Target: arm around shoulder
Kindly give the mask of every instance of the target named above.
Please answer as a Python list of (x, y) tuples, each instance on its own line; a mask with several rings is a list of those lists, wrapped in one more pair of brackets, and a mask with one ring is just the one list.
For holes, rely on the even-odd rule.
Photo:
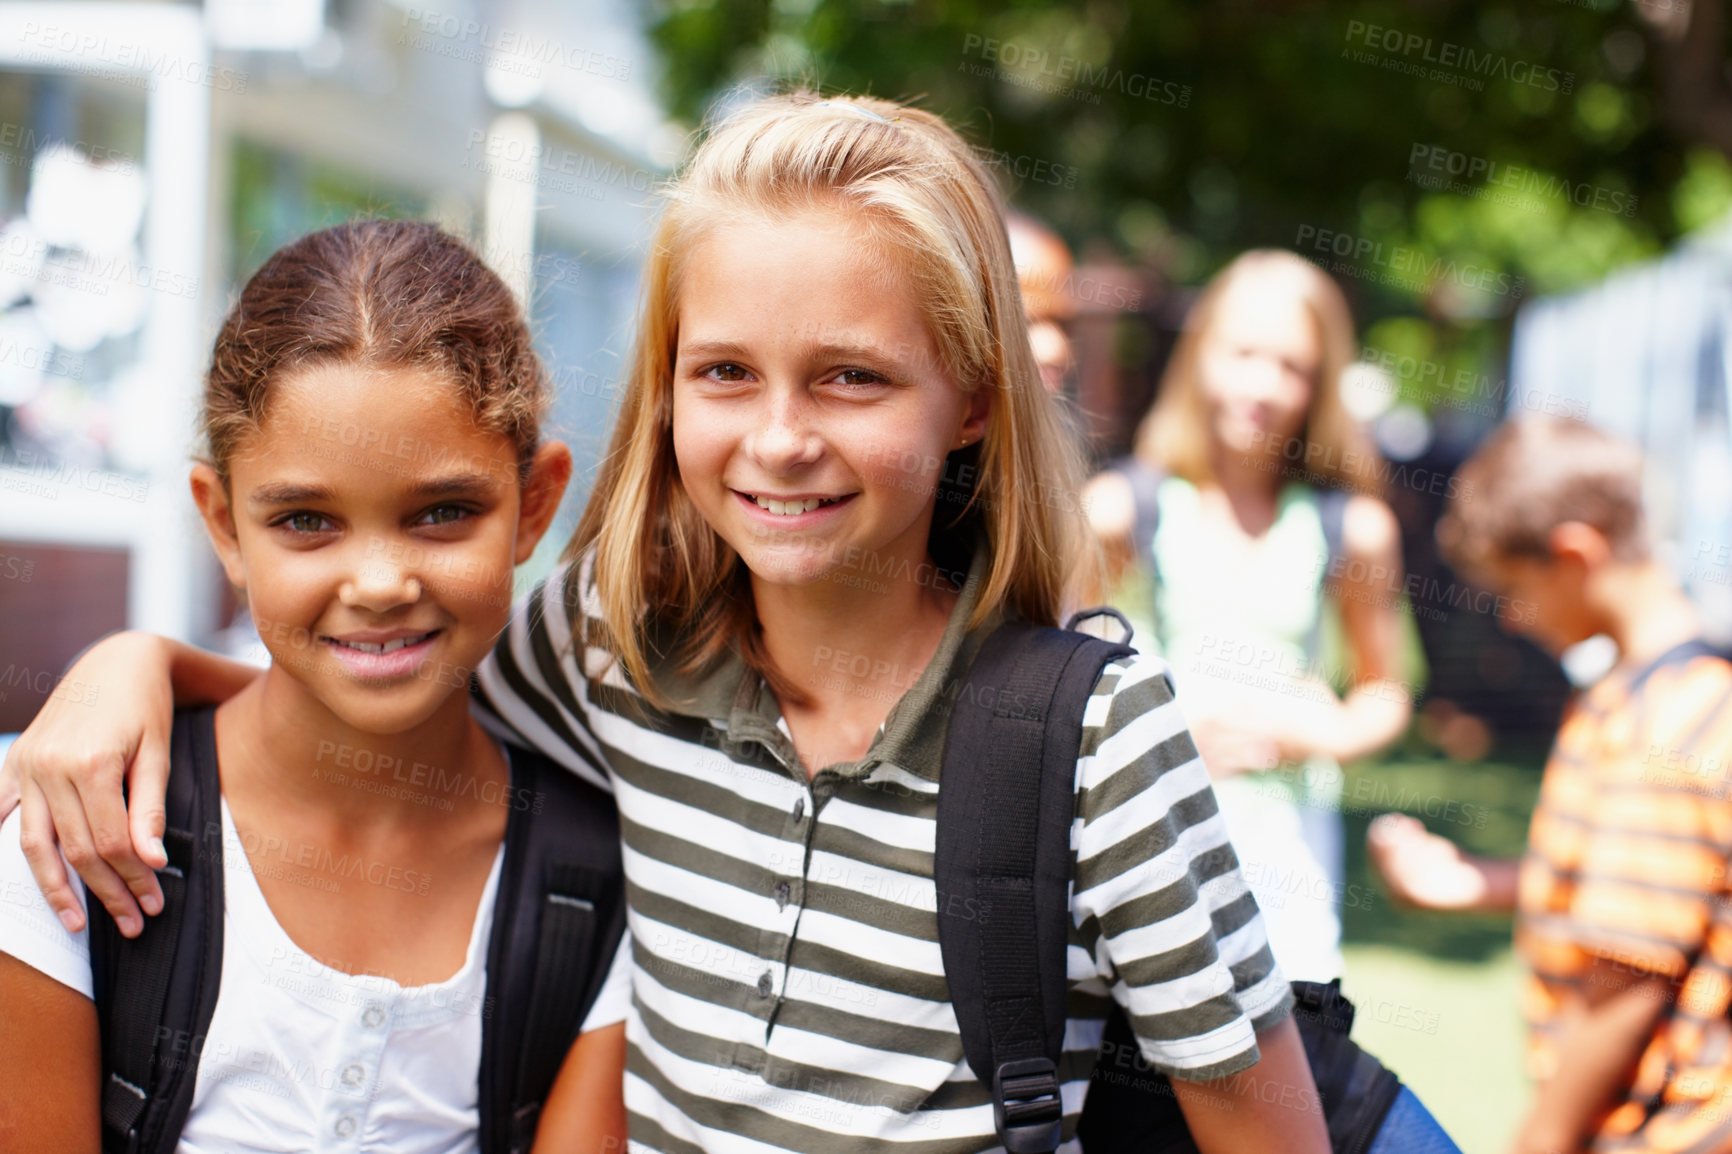
[(82, 925), (83, 911), (69, 885), (57, 847), (130, 937), (142, 928), (141, 904), (147, 914), (161, 909), (161, 894), (152, 868), (167, 863), (160, 846), (174, 705), (225, 700), (257, 676), (256, 668), (143, 632), (123, 632), (102, 640), (77, 660), (61, 681), (79, 688), (77, 693), (55, 693), (8, 752), (5, 775), (14, 779), (24, 822), (24, 849), (38, 884), (71, 929)]

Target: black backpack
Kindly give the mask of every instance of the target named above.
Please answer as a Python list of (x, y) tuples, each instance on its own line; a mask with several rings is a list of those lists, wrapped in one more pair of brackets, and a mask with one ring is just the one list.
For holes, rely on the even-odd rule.
[[(625, 926), (618, 820), (611, 797), (537, 754), (510, 750), (511, 804), (488, 952), (479, 1085), (479, 1145), (484, 1154), (519, 1154), (533, 1143), (542, 1103), (604, 980)], [(103, 1139), (105, 1154), (172, 1154), (191, 1108), (200, 1050), (214, 1013), (222, 967), (224, 908), (223, 847), (213, 708), (178, 710), (174, 724), (164, 843), (170, 865), (158, 872), (165, 907), (137, 939), (124, 939), (100, 903), (89, 903), (91, 961), (103, 1052)]]
[[(939, 916), (939, 937), (945, 972), (970, 1067), (992, 1094), (996, 1131), (1008, 1154), (1049, 1154), (1061, 1143), (1063, 1110), (1057, 1073), (1064, 1032), (1069, 901), (1070, 831), (1084, 707), (1105, 663), (1135, 650), (1071, 631), (1007, 621), (986, 639), (963, 681), (949, 725), (941, 776), (935, 864), (935, 885), (952, 907), (978, 912), (974, 918)], [(1354, 1009), (1334, 983), (1294, 982), (1295, 1016), (1318, 1089), (1334, 1154), (1361, 1154), (1370, 1147), (1402, 1087), (1397, 1077), (1349, 1039)], [(1196, 1154), (1169, 1081), (1144, 1062), (1127, 1017), (1115, 1003), (1101, 1044), (1105, 1055), (1135, 1054), (1135, 1076), (1092, 1079), (1077, 1131), (1088, 1154)]]

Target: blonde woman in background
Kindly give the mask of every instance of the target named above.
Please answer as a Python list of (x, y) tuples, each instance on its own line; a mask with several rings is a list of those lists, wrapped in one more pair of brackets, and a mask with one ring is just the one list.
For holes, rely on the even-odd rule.
[[(1242, 254), (1213, 279), (1195, 305), (1165, 375), (1155, 405), (1138, 430), (1134, 454), (1092, 479), (1084, 493), (1090, 523), (1107, 547), (1130, 601), (1140, 600), (1134, 582), (1150, 582), (1153, 642), (1172, 666), (1194, 739), (1212, 776), (1235, 848), (1268, 922), (1275, 955), (1290, 977), (1324, 981), (1340, 975), (1340, 906), (1350, 896), (1343, 880), (1340, 763), (1373, 753), (1400, 735), (1410, 717), (1411, 699), (1399, 678), (1401, 558), (1398, 523), (1378, 494), (1382, 463), (1341, 401), (1340, 381), (1356, 352), (1352, 318), (1338, 286), (1318, 268), (1286, 251), (1260, 250)], [(1327, 605), (1337, 610), (1351, 666), (1350, 689), (1340, 698), (1320, 654)]]

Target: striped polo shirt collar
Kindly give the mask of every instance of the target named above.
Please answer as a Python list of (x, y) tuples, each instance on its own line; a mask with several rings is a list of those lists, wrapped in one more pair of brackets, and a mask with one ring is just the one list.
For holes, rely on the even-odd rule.
[[(967, 669), (982, 642), (1004, 618), (1003, 610), (996, 611), (973, 632), (966, 628), (987, 578), (991, 557), (984, 539), (977, 540), (970, 565), (934, 657), (892, 708), (862, 761), (827, 768), (835, 775), (848, 778), (867, 776), (881, 764), (893, 765), (928, 781), (938, 781), (949, 712), (948, 707), (932, 708), (942, 697), (954, 698), (960, 675)], [(705, 673), (683, 676), (668, 667), (655, 670), (656, 680), (672, 703), (668, 712), (708, 720), (724, 732), (724, 744), (735, 747), (758, 742), (793, 773), (799, 762), (790, 738), (782, 728), (779, 704), (763, 679), (749, 669), (737, 650), (733, 649)]]

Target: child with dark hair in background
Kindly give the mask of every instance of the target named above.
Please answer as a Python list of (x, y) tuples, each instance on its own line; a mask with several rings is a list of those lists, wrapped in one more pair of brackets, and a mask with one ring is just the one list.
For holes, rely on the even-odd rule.
[(1727, 905), (1732, 808), (1726, 785), (1732, 749), (1732, 664), (1702, 639), (1698, 613), (1646, 541), (1641, 495), (1642, 460), (1635, 450), (1579, 421), (1538, 417), (1501, 427), (1459, 472), (1460, 493), (1437, 531), (1451, 562), (1516, 604), (1507, 621), (1555, 654), (1599, 633), (1616, 641), (1620, 658), (1609, 674), (1570, 703), (1548, 762), (1524, 860), (1471, 858), (1409, 817), (1385, 814), (1367, 836), (1371, 857), (1396, 896), (1423, 909), (1516, 911), (1516, 947), (1531, 971), (1522, 1002), (1531, 1028), (1528, 1061), (1538, 1094), (1511, 1148), (1517, 1152), (1598, 1150), (1715, 1152), (1732, 1150), (1732, 918)]

